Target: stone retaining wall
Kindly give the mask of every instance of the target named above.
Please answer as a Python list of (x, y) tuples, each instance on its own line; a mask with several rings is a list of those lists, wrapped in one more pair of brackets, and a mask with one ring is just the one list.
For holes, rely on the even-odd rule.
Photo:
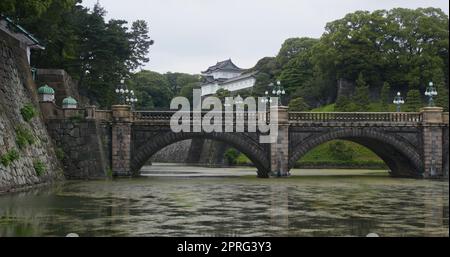
[(109, 124), (99, 122), (94, 120), (83, 120), (68, 119), (64, 120), (49, 120), (47, 123), (47, 129), (55, 143), (57, 149), (62, 155), (62, 159), (64, 167), (64, 174), (67, 179), (93, 179), (104, 178), (111, 176), (110, 167), (111, 131)]
[[(41, 115), (39, 109), (36, 86), (32, 78), (30, 67), (27, 60), (26, 52), (20, 47), (19, 42), (0, 30), (0, 160), (10, 159), (7, 157), (13, 152), (17, 153), (16, 158), (9, 162), (0, 162), (0, 192), (4, 192), (45, 183), (50, 183), (54, 181), (63, 179), (62, 167), (55, 154), (52, 142), (47, 132)], [(21, 109), (26, 105), (31, 105), (38, 113), (35, 117), (28, 121), (25, 121), (21, 114)], [(33, 143), (19, 144), (18, 135), (19, 131), (27, 131), (28, 137)], [(36, 170), (37, 163), (40, 163), (41, 169)]]

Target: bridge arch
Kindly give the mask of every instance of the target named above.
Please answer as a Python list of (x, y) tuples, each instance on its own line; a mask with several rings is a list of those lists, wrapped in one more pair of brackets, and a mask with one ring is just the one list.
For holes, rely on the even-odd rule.
[(269, 158), (265, 150), (248, 136), (243, 133), (220, 133), (214, 132), (210, 133), (198, 132), (192, 132), (186, 133), (182, 132), (178, 133), (168, 131), (159, 133), (146, 140), (143, 145), (132, 151), (131, 160), (131, 170), (136, 174), (154, 154), (165, 147), (174, 143), (189, 139), (200, 138), (215, 140), (225, 143), (235, 148), (245, 154), (253, 163), (256, 167), (258, 177), (263, 177), (265, 178), (269, 176), (270, 168)]
[(402, 177), (423, 177), (424, 167), (421, 156), (416, 146), (413, 146), (400, 137), (384, 133), (371, 128), (345, 128), (331, 131), (316, 135), (311, 136), (293, 146), (292, 145), (289, 161), (289, 168), (292, 168), (297, 160), (316, 147), (326, 142), (339, 139), (351, 141), (364, 146), (372, 151), (382, 159), (390, 169), (393, 176)]

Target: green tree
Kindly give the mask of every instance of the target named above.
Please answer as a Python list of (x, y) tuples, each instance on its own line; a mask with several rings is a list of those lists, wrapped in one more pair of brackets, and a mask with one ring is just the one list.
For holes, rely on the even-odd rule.
[(224, 155), (226, 162), (227, 160), (228, 165), (232, 165), (236, 164), (236, 161), (240, 153), (240, 152), (233, 148), (228, 148), (230, 149), (227, 149)]
[(436, 91), (437, 89), (438, 94), (436, 98), (436, 106), (444, 108), (444, 111), (447, 112), (449, 111), (449, 92), (447, 88), (440, 83), (439, 82), (436, 86)]
[(150, 46), (154, 44), (154, 40), (150, 39), (149, 30), (147, 22), (143, 20), (137, 20), (132, 23), (131, 30), (129, 33), (129, 40), (131, 53), (127, 61), (127, 65), (130, 70), (134, 70), (141, 66), (144, 63), (146, 63), (150, 60), (147, 56)]
[(356, 111), (367, 111), (367, 109), (370, 103), (369, 94), (370, 94), (369, 87), (365, 81), (363, 76), (362, 73), (360, 73), (356, 82), (356, 87), (354, 96), (352, 98), (353, 102), (357, 105)]
[(384, 111), (389, 111), (389, 105), (393, 100), (393, 98), (391, 96), (391, 88), (389, 83), (388, 82), (384, 82), (381, 90), (380, 97), (380, 104), (383, 112)]
[(171, 99), (172, 99), (173, 95), (169, 88), (169, 84), (165, 76), (156, 72), (144, 70), (132, 75), (128, 82), (129, 87), (135, 90), (137, 96), (139, 100), (136, 107), (144, 110), (155, 109), (153, 108), (161, 109), (165, 109), (169, 108)]
[(21, 21), (28, 18), (29, 19), (35, 17), (39, 17), (48, 10), (49, 6), (55, 1), (53, 0), (2, 0), (0, 3), (0, 13), (9, 16), (17, 21)]
[(282, 46), (276, 58), (276, 60), (279, 66), (282, 67), (288, 63), (288, 62), (302, 54), (308, 52), (318, 41), (318, 39), (311, 38), (305, 37), (301, 37), (303, 38), (290, 38), (286, 40), (285, 41), (282, 45)]
[(353, 112), (358, 111), (358, 107), (352, 100), (352, 98), (343, 95), (339, 95), (337, 99), (335, 105), (335, 110), (339, 112)]
[(199, 87), (199, 82), (192, 82), (183, 86), (180, 91), (179, 96), (181, 96), (185, 97), (189, 99), (190, 103), (193, 103), (193, 90)]
[(74, 79), (78, 80), (81, 93), (103, 107), (110, 105), (114, 99), (113, 91), (120, 79), (130, 76), (131, 72), (144, 63), (148, 61), (148, 51), (153, 42), (148, 35), (149, 30), (146, 22), (139, 20), (132, 23), (129, 29), (126, 21), (113, 19), (105, 21), (106, 10), (97, 3), (92, 10), (82, 6), (80, 0), (3, 0), (0, 4), (0, 12), (10, 17), (37, 37), (47, 48), (43, 51), (36, 51), (32, 56), (31, 65), (40, 68), (56, 68), (65, 69)]
[[(167, 72), (165, 75), (169, 83), (170, 89), (171, 90), (173, 95), (177, 95), (181, 94), (181, 90), (187, 85), (191, 84), (191, 86), (195, 83), (201, 82), (200, 81), (200, 76), (198, 75), (194, 75), (183, 73), (177, 73)], [(192, 91), (190, 94), (192, 95)]]
[(302, 97), (298, 97), (291, 100), (288, 105), (289, 111), (297, 111), (301, 112), (302, 111), (306, 111), (310, 109), (310, 108), (303, 98)]
[[(386, 21), (389, 25), (386, 34), (388, 35), (384, 49), (385, 57), (388, 62), (387, 69), (393, 83), (404, 83), (416, 88), (420, 85), (426, 85), (429, 80), (439, 81), (445, 77), (445, 81), (448, 81), (448, 37), (449, 33), (448, 24), (448, 15), (441, 10), (436, 8), (422, 8), (414, 9), (396, 8), (386, 12)], [(436, 76), (442, 77), (438, 80)]]
[(222, 89), (218, 89), (214, 95), (215, 96), (220, 99), (222, 103), (225, 103), (225, 99), (226, 97), (230, 97), (231, 96), (231, 92), (228, 90), (221, 88)]
[(405, 101), (405, 110), (408, 112), (418, 112), (423, 106), (423, 104), (421, 96), (420, 91), (416, 89), (413, 89), (408, 91)]
[(449, 33), (448, 24), (448, 16), (442, 10), (435, 8), (419, 8), (414, 10), (410, 9), (397, 8), (390, 10), (379, 10), (371, 12), (359, 11), (348, 14), (343, 18), (328, 23), (320, 40), (313, 48), (313, 62), (316, 70), (330, 79), (342, 78), (353, 82), (361, 71), (365, 76), (366, 82), (374, 88), (381, 87), (383, 82), (388, 81), (392, 87), (403, 91), (407, 89), (405, 85), (422, 90), (418, 85), (426, 85), (428, 81), (448, 81), (448, 37)]
[(354, 150), (343, 142), (344, 141), (334, 141), (329, 144), (328, 149), (330, 153), (331, 156), (336, 160), (349, 161), (353, 159), (354, 153), (355, 155)]
[(276, 79), (279, 74), (281, 69), (275, 57), (265, 57), (258, 61), (256, 65), (248, 71), (257, 71), (256, 77), (256, 81), (254, 86), (253, 91), (254, 96), (262, 96), (267, 89), (268, 91), (268, 85), (276, 80)]

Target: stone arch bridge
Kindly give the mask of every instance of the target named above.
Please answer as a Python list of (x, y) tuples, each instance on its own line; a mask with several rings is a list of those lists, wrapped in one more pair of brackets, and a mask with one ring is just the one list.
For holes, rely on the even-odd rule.
[[(113, 106), (111, 111), (96, 110), (94, 106), (83, 109), (60, 109), (52, 103), (41, 103), (49, 132), (56, 143), (64, 148), (72, 158), (80, 158), (80, 150), (70, 152), (66, 147), (71, 145), (73, 138), (84, 137), (86, 142), (101, 142), (82, 151), (88, 156), (101, 155), (104, 163), (99, 165), (97, 160), (92, 161), (96, 170), (109, 168), (114, 176), (131, 176), (139, 174), (141, 168), (152, 155), (166, 146), (186, 139), (205, 138), (223, 142), (241, 151), (255, 164), (259, 178), (274, 175), (286, 176), (298, 159), (317, 146), (330, 140), (341, 139), (352, 141), (367, 147), (379, 156), (388, 166), (393, 176), (422, 178), (447, 177), (449, 168), (448, 161), (448, 113), (444, 113), (440, 107), (427, 107), (416, 113), (336, 113), (288, 112), (285, 107), (275, 107), (278, 114), (278, 136), (276, 142), (265, 144), (259, 142), (260, 132), (186, 132), (174, 133), (170, 128), (170, 121), (173, 111), (131, 111), (129, 106), (119, 105)], [(90, 171), (79, 167), (68, 177), (86, 177)], [(268, 113), (251, 118), (271, 120)], [(248, 112), (243, 121), (254, 120), (248, 118)], [(75, 122), (73, 117), (82, 117)]]

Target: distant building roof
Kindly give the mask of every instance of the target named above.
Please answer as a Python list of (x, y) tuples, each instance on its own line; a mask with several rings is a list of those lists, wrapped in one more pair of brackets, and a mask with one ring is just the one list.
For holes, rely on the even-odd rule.
[(215, 79), (211, 76), (204, 76), (204, 82), (200, 85), (203, 86), (216, 83), (219, 85), (224, 85), (238, 81), (247, 79), (255, 76), (258, 72), (259, 71), (256, 71), (244, 74), (243, 74), (239, 76), (228, 79), (223, 78)]
[(257, 74), (257, 71), (256, 71), (245, 74), (229, 79), (226, 80), (222, 82), (219, 82), (219, 85), (223, 85), (231, 83), (238, 81), (247, 79), (253, 77)]
[(218, 64), (209, 67), (207, 70), (202, 72), (203, 73), (208, 73), (219, 70), (232, 71), (242, 71), (244, 70), (240, 68), (235, 65), (230, 59), (227, 60), (216, 63)]
[(34, 37), (34, 36), (19, 25), (15, 23), (9, 18), (1, 14), (0, 15), (0, 29), (4, 30), (7, 33), (18, 40), (25, 43), (27, 46), (33, 49), (40, 49), (42, 50), (46, 48)]

